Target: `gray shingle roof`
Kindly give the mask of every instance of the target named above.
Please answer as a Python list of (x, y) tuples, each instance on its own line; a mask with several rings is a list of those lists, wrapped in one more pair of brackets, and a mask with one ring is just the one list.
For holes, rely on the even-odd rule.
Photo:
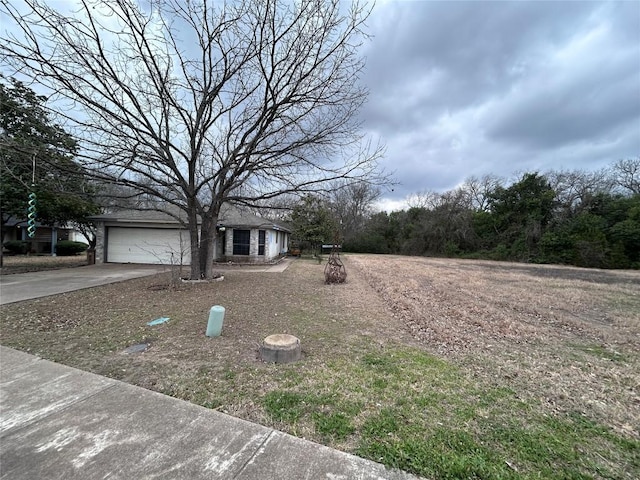
[[(176, 212), (172, 215), (168, 213), (154, 210), (145, 210), (123, 209), (113, 212), (89, 217), (95, 221), (100, 221), (112, 223), (134, 223), (157, 224), (171, 225), (180, 223), (178, 218), (187, 220), (184, 212), (177, 209), (171, 209)], [(224, 226), (234, 228), (244, 227), (247, 228), (269, 228), (277, 230), (281, 230), (289, 232), (290, 228), (284, 223), (271, 220), (257, 215), (244, 208), (226, 204), (222, 206), (218, 221), (218, 226)]]

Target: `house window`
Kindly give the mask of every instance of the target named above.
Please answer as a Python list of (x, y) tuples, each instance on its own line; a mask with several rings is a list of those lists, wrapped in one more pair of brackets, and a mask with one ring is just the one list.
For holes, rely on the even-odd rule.
[(250, 230), (239, 230), (233, 229), (233, 255), (249, 255), (250, 247)]
[(263, 230), (259, 230), (258, 235), (258, 255), (264, 255), (265, 253), (265, 231)]

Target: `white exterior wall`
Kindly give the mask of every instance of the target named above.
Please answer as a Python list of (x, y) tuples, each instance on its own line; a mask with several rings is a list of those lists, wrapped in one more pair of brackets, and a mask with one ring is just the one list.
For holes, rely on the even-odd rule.
[(267, 230), (267, 241), (265, 246), (265, 250), (266, 256), (270, 259), (277, 257), (279, 253), (279, 248), (278, 244), (276, 240), (278, 233), (274, 230)]
[(268, 230), (268, 234), (270, 235), (270, 240), (268, 244), (269, 253), (268, 253), (270, 260), (279, 256), (284, 252), (288, 251), (289, 238), (289, 234), (285, 232), (281, 231), (272, 230)]
[(69, 240), (72, 241), (76, 241), (86, 243), (88, 243), (87, 239), (86, 239), (82, 233), (77, 230), (73, 229), (72, 228), (69, 232)]
[(267, 230), (268, 238), (265, 247), (265, 252), (269, 261), (278, 257), (282, 254), (288, 252), (289, 240), (289, 233), (282, 231), (271, 230)]

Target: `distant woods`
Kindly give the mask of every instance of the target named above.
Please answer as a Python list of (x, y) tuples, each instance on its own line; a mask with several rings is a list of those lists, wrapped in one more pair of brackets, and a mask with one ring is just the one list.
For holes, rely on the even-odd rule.
[[(344, 210), (349, 211), (349, 203), (362, 201), (342, 196), (339, 202), (328, 200), (325, 208), (335, 211), (333, 218), (342, 218), (343, 250), (351, 252), (442, 256), (502, 260), (537, 263), (554, 263), (599, 268), (640, 268), (640, 157), (616, 162), (599, 171), (567, 170), (523, 173), (511, 181), (492, 175), (468, 178), (460, 187), (443, 193), (425, 192), (412, 195), (407, 210), (372, 213), (370, 208), (360, 208), (353, 222), (345, 221)], [(369, 195), (369, 202), (375, 201), (376, 195)]]

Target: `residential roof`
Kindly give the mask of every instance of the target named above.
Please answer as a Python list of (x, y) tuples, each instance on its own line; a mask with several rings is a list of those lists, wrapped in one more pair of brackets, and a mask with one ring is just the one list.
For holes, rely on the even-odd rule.
[[(97, 221), (113, 223), (135, 223), (177, 225), (181, 223), (178, 218), (186, 222), (186, 214), (182, 210), (171, 209), (176, 212), (172, 215), (164, 211), (147, 210), (122, 209), (113, 212), (90, 217), (92, 220)], [(245, 208), (227, 204), (224, 204), (221, 209), (217, 224), (220, 228), (222, 226), (236, 228), (242, 227), (247, 228), (266, 228), (290, 232), (290, 228), (282, 222), (271, 220), (267, 218), (258, 216)]]

